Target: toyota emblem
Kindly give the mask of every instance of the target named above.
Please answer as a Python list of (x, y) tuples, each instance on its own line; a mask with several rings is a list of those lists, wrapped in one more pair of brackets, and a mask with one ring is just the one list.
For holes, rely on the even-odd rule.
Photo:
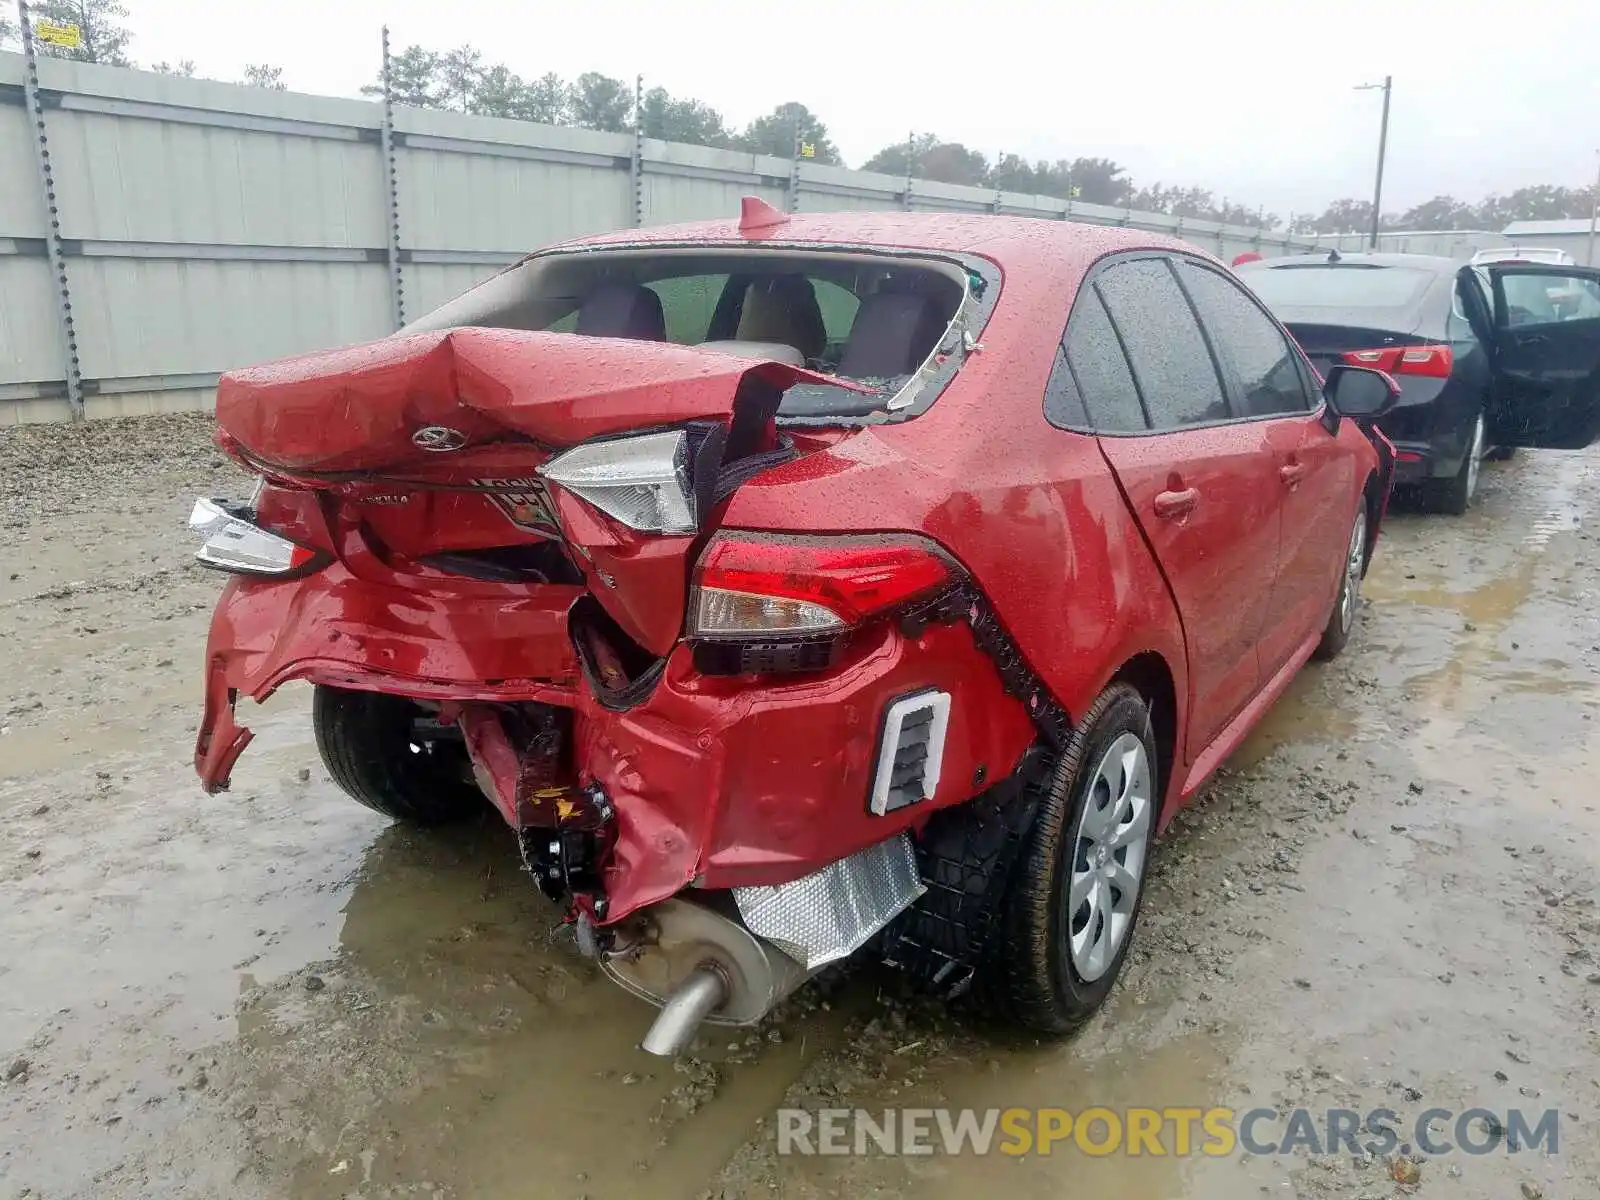
[(411, 439), (418, 448), (432, 452), (446, 452), (460, 449), (467, 443), (467, 437), (459, 431), (444, 426), (427, 426), (416, 430)]

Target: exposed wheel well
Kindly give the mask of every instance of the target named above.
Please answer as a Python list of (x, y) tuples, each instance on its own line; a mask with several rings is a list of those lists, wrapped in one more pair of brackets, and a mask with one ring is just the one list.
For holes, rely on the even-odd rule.
[(1131, 684), (1146, 700), (1150, 709), (1152, 729), (1156, 740), (1158, 776), (1158, 793), (1164, 805), (1173, 774), (1177, 732), (1177, 706), (1175, 686), (1170, 668), (1163, 657), (1154, 650), (1135, 655), (1119, 670), (1113, 682), (1122, 681)]

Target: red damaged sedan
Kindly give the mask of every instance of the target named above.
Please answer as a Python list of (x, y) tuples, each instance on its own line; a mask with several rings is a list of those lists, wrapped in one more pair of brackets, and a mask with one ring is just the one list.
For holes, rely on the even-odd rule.
[(218, 443), (261, 479), (248, 503), (199, 502), (203, 562), (231, 573), (211, 627), (196, 765), (206, 790), (220, 791), (249, 739), (235, 706), (298, 679), (314, 684), (314, 735), (329, 773), (353, 798), (391, 817), (438, 823), (494, 806), (514, 833), (534, 883), (563, 905), (581, 948), (622, 985), (664, 1007), (643, 1045), (658, 1054), (680, 1050), (701, 1022), (752, 1023), (819, 968), (867, 947), (951, 995), (970, 987), (1017, 1022), (1045, 1033), (1070, 1031), (1104, 1000), (1129, 949), (1153, 837), (1202, 786), (1308, 659), (1344, 646), (1388, 494), (1392, 454), (1370, 425), (1396, 394), (1387, 375), (1340, 365), (1322, 385), (1284, 330), (1224, 267), (1187, 245), (1136, 231), (974, 215), (784, 214), (749, 200), (740, 219), (589, 238), (534, 254), (388, 339), (227, 374), (217, 393)]

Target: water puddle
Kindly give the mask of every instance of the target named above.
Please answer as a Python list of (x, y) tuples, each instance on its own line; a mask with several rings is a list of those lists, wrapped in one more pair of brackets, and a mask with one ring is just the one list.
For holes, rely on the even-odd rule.
[[(847, 1103), (881, 1117), (884, 1108), (948, 1107), (960, 1110), (1063, 1109), (1076, 1113), (1097, 1106), (1122, 1114), (1131, 1108), (1207, 1108), (1228, 1102), (1227, 1054), (1216, 1038), (1199, 1032), (1150, 1046), (1120, 1037), (1113, 1048), (1095, 1044), (1107, 1036), (1108, 1024), (1099, 1021), (1073, 1042), (1027, 1049), (977, 1043), (948, 1046), (935, 1062), (912, 1055), (887, 1063), (883, 1080), (854, 1092)], [(997, 1134), (988, 1154), (935, 1154), (930, 1156), (788, 1157), (778, 1160), (785, 1196), (885, 1195), (941, 1200), (992, 1194), (1049, 1200), (1075, 1195), (1116, 1197), (1120, 1200), (1162, 1200), (1213, 1195), (1194, 1178), (1218, 1166), (1236, 1181), (1238, 1168), (1234, 1162), (1148, 1153), (1095, 1153), (1108, 1128), (1100, 1122), (1084, 1149), (1069, 1135), (1042, 1154), (1036, 1139), (1026, 1154), (1000, 1153), (1006, 1135)], [(1036, 1118), (1029, 1116), (1022, 1127), (1037, 1130)]]
[(351, 886), (332, 960), (303, 973), (257, 988), (246, 982), (236, 1038), (220, 1055), (230, 1103), (252, 1110), (256, 1165), (268, 1177), (289, 1177), (289, 1193), (304, 1198), (430, 1194), (493, 1197), (696, 1195), (711, 1171), (755, 1132), (755, 1115), (770, 1112), (808, 1063), (841, 1040), (846, 1011), (818, 1008), (814, 996), (797, 1002), (795, 1014), (770, 1029), (706, 1031), (693, 1062), (650, 1059), (636, 1048), (654, 1010), (624, 993), (578, 956), (553, 907), (530, 885), (503, 826), (487, 820), (470, 830), (420, 833), (392, 827), (377, 838)]

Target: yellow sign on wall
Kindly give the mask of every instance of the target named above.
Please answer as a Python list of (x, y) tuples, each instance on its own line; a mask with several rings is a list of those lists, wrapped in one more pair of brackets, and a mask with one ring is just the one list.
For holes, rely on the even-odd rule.
[(37, 39), (48, 44), (67, 49), (78, 49), (83, 46), (80, 26), (74, 23), (59, 23), (43, 19), (39, 19), (34, 22), (34, 34)]

